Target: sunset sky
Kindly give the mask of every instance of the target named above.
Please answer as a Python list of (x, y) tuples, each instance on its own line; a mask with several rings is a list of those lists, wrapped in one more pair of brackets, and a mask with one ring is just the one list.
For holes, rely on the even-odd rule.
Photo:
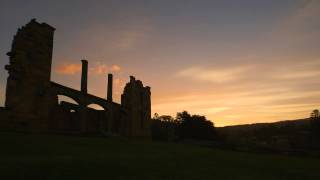
[(114, 76), (114, 100), (119, 103), (123, 87), (131, 74), (143, 81), (144, 85), (151, 86), (152, 96), (152, 112), (175, 116), (176, 112), (186, 110), (192, 113), (204, 115), (218, 126), (263, 122), (268, 122), (308, 117), (312, 109), (320, 108), (320, 1), (316, 0), (197, 0), (113, 0), (70, 1), (0, 0), (0, 106), (4, 106), (5, 90), (7, 74), (3, 67), (9, 62), (6, 54), (10, 49), (12, 39), (18, 28), (35, 18), (40, 22), (45, 22), (56, 28), (54, 44), (52, 75), (52, 80), (76, 89), (80, 89), (81, 59), (88, 59), (89, 65), (88, 92), (101, 97), (106, 97), (107, 73), (112, 72)]

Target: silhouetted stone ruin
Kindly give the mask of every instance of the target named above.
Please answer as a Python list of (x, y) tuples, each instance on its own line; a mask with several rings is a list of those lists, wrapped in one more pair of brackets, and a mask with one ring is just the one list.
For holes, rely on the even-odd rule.
[[(9, 74), (7, 81), (5, 107), (0, 107), (0, 124), (2, 129), (24, 131), (49, 131), (67, 133), (96, 134), (115, 134), (132, 137), (139, 137), (150, 138), (151, 112), (151, 97), (150, 87), (144, 87), (141, 81), (137, 80), (131, 76), (130, 81), (126, 86), (121, 97), (121, 104), (113, 102), (112, 93), (112, 83), (113, 75), (108, 73), (107, 100), (87, 93), (88, 61), (82, 59), (81, 89), (80, 91), (61, 85), (50, 80), (52, 59), (53, 39), (55, 28), (45, 23), (39, 23), (33, 19), (26, 25), (19, 29), (13, 40), (11, 51), (7, 54), (10, 59), (9, 65), (5, 67)], [(58, 102), (58, 95), (67, 96), (74, 100), (77, 104), (66, 102)], [(104, 110), (97, 110), (87, 107), (92, 104), (96, 104), (101, 106)]]
[(150, 119), (151, 115), (150, 107), (151, 107), (150, 91), (150, 87), (143, 87), (142, 81), (136, 80), (132, 75), (130, 78), (130, 82), (126, 84), (124, 92), (121, 96), (121, 104), (123, 108), (127, 110), (126, 113), (126, 117), (124, 123), (129, 125), (127, 125), (124, 133), (131, 136), (135, 134), (141, 136), (150, 136), (149, 129), (151, 125)]

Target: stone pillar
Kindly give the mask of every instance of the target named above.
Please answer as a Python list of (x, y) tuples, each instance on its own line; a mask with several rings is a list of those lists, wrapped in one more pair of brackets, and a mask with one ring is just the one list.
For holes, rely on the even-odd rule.
[(113, 116), (113, 109), (111, 109), (106, 113), (107, 117), (107, 132), (109, 135), (112, 134), (112, 127), (113, 123), (112, 122), (114, 117)]
[(87, 112), (86, 106), (80, 104), (78, 111), (79, 111), (79, 118), (80, 132), (81, 134), (85, 134), (87, 131), (87, 115), (86, 110)]
[(112, 94), (113, 88), (113, 75), (112, 74), (108, 74), (108, 83), (107, 87), (108, 85), (107, 90), (107, 101), (108, 101), (112, 102), (113, 100), (112, 96), (113, 92)]
[(88, 67), (88, 61), (86, 60), (81, 60), (82, 62), (82, 68), (81, 83), (81, 92), (86, 93), (87, 93), (87, 83)]

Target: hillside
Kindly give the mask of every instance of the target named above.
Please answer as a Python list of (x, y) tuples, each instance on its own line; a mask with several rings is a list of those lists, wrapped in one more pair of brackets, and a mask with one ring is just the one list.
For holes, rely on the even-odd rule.
[(281, 121), (272, 123), (263, 123), (240, 125), (217, 128), (217, 131), (227, 144), (232, 144), (237, 149), (241, 149), (247, 151), (262, 152), (271, 152), (292, 153), (301, 155), (312, 154), (319, 146), (319, 142), (312, 139), (311, 133), (313, 126), (311, 123), (310, 119), (300, 119), (296, 120)]
[(306, 119), (287, 120), (280, 121), (269, 123), (255, 123), (251, 124), (235, 125), (231, 126), (217, 127), (220, 131), (237, 131), (248, 130), (257, 129), (270, 126), (282, 127), (287, 126), (304, 126), (309, 124), (310, 120), (309, 118), (304, 118)]
[(303, 158), (271, 155), (263, 155), (224, 151), (202, 147), (188, 145), (140, 141), (136, 141), (119, 138), (108, 138), (81, 137), (54, 135), (37, 135), (10, 133), (1, 132), (0, 135), (1, 146), (0, 151), (0, 179), (58, 179), (60, 180), (67, 179), (166, 179), (247, 179), (305, 179), (320, 179), (320, 159)]

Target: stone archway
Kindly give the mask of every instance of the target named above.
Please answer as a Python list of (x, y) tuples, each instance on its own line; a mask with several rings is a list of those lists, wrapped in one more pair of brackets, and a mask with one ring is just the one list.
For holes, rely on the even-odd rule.
[(86, 130), (87, 132), (91, 132), (95, 131), (100, 133), (102, 134), (106, 134), (104, 133), (109, 132), (109, 123), (110, 121), (108, 112), (109, 112), (107, 108), (97, 103), (93, 102), (85, 105), (85, 109), (83, 109), (83, 113), (84, 113), (83, 117), (86, 124)]
[(50, 129), (61, 132), (79, 132), (80, 128), (80, 105), (79, 100), (69, 96), (62, 93), (59, 93), (55, 94), (55, 101), (54, 105), (51, 109), (50, 112), (49, 121), (49, 125)]
[(58, 104), (62, 104), (60, 103), (65, 102), (71, 103), (76, 105), (80, 105), (78, 101), (78, 100), (75, 99), (69, 96), (68, 96), (61, 94), (57, 94), (56, 97), (57, 95)]
[[(110, 102), (105, 99), (98, 97), (70, 88), (64, 86), (53, 82), (51, 82), (52, 88), (51, 90), (53, 94), (57, 96), (60, 95), (70, 98), (76, 102), (76, 106), (78, 114), (79, 125), (79, 129), (80, 133), (95, 133), (99, 132), (102, 133), (106, 132), (111, 133), (114, 121), (119, 110), (120, 106), (116, 103)], [(68, 107), (71, 104), (67, 104)]]

